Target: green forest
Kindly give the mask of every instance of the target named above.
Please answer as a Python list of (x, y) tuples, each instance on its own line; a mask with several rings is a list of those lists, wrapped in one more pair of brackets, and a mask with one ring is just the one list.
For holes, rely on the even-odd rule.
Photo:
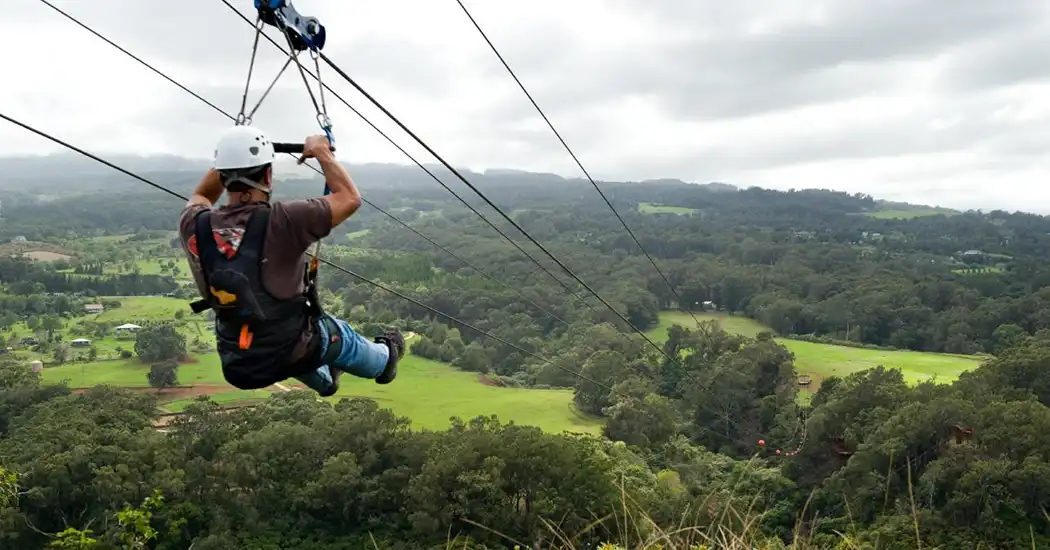
[[(162, 426), (168, 391), (219, 378), (206, 316), (188, 312), (195, 292), (173, 232), (182, 202), (133, 182), (93, 174), (56, 197), (67, 181), (41, 185), (0, 184), (0, 349), (0, 548), (303, 549), (587, 548), (626, 549), (783, 549), (1046, 548), (1050, 540), (1050, 218), (1024, 213), (960, 211), (883, 202), (869, 195), (819, 190), (780, 191), (664, 181), (598, 183), (658, 267), (659, 273), (588, 182), (541, 174), (467, 174), (476, 186), (587, 285), (580, 284), (489, 206), (465, 192), (466, 205), (418, 173), (400, 167), (349, 167), (366, 198), (384, 211), (366, 205), (326, 240), (323, 257), (371, 281), (322, 266), (320, 281), (324, 306), (369, 337), (391, 325), (413, 334), (397, 385), (416, 384), (411, 415), (394, 394), (366, 395), (352, 385), (329, 401), (304, 391), (203, 395), (184, 401)], [(495, 414), (502, 395), (535, 400), (595, 429), (555, 429), (547, 418)], [(457, 400), (427, 392), (462, 391), (462, 400), (477, 400), (479, 414), (465, 418), (432, 405), (439, 428), (416, 417), (428, 404)], [(276, 201), (312, 195), (320, 179), (277, 181)], [(186, 194), (200, 174), (158, 171), (149, 177)], [(143, 319), (135, 341), (108, 337), (116, 325)], [(69, 346), (73, 337), (91, 336), (91, 352)], [(465, 383), (492, 393), (488, 407)], [(186, 311), (161, 308), (179, 299)]]

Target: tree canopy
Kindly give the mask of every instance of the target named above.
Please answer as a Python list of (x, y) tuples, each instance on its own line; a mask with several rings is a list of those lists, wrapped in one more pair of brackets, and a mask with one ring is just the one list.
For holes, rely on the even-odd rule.
[[(373, 170), (362, 185), (368, 197), (474, 266), (470, 267), (366, 207), (332, 235), (325, 256), (428, 306), (420, 306), (333, 269), (321, 269), (324, 306), (370, 337), (390, 324), (416, 333), (410, 353), (442, 361), (505, 386), (572, 389), (574, 411), (603, 419), (601, 436), (547, 433), (490, 417), (451, 419), (447, 431), (418, 430), (373, 399), (318, 400), (307, 392), (278, 393), (253, 408), (229, 410), (205, 398), (160, 430), (156, 392), (43, 383), (22, 361), (0, 359), (0, 547), (125, 547), (138, 541), (150, 548), (429, 548), (531, 545), (581, 548), (608, 541), (630, 549), (660, 539), (682, 549), (718, 532), (741, 547), (1041, 547), (1050, 545), (1050, 433), (1050, 219), (1018, 212), (946, 212), (878, 202), (868, 195), (816, 190), (775, 191), (661, 182), (600, 184), (669, 281), (667, 285), (586, 182), (539, 175), (477, 175), (487, 195), (611, 305), (615, 313), (540, 253), (533, 254), (559, 284), (468, 210), (419, 177)], [(46, 200), (24, 190), (0, 191), (6, 215), (0, 236), (62, 249), (69, 258), (48, 263), (23, 257), (18, 244), (0, 258), (0, 327), (15, 327), (59, 351), (62, 330), (100, 296), (171, 295), (189, 299), (196, 290), (172, 260), (175, 203), (113, 184), (111, 190)], [(825, 377), (811, 396), (800, 396), (798, 360), (778, 337), (865, 348), (983, 354), (984, 364), (951, 383), (908, 381), (899, 370), (878, 366), (843, 377)], [(151, 386), (162, 387), (178, 382), (165, 363), (187, 355), (186, 339), (170, 324), (156, 323), (139, 330), (135, 348)], [(712, 321), (662, 328), (660, 314), (669, 310), (733, 314), (763, 323), (770, 331), (731, 334)], [(278, 182), (282, 193), (302, 193), (314, 183)], [(181, 190), (193, 182), (177, 173), (157, 176)], [(152, 256), (166, 258), (146, 274), (139, 263)], [(518, 243), (524, 242), (508, 223), (492, 221)]]

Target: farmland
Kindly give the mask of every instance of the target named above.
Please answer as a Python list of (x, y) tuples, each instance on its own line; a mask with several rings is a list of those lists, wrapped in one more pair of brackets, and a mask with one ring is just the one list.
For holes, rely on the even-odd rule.
[(695, 213), (695, 209), (677, 206), (656, 204), (654, 203), (643, 202), (639, 204), (639, 210), (641, 213), (654, 214), (665, 214), (688, 215)]
[[(775, 339), (795, 355), (794, 365), (799, 373), (811, 376), (814, 382), (810, 389), (817, 389), (820, 380), (829, 376), (844, 376), (880, 365), (900, 370), (906, 381), (913, 384), (924, 381), (951, 382), (964, 372), (975, 368), (981, 364), (983, 357), (900, 350), (886, 351), (818, 343), (784, 338)], [(769, 328), (748, 317), (698, 312), (697, 317), (702, 321), (710, 319), (717, 320), (722, 328), (729, 332), (752, 337)], [(666, 341), (666, 329), (675, 324), (688, 328), (694, 325), (692, 317), (683, 312), (663, 312), (660, 317), (660, 324), (648, 334), (658, 342)]]
[[(502, 420), (538, 426), (548, 430), (595, 432), (600, 428), (600, 421), (581, 415), (572, 407), (572, 390), (540, 390), (496, 387), (480, 383), (477, 375), (461, 371), (446, 364), (407, 354), (399, 366), (399, 376), (395, 383), (383, 386), (348, 376), (341, 379), (342, 389), (332, 400), (348, 397), (363, 397), (373, 399), (397, 413), (409, 417), (417, 428), (439, 429), (447, 427), (450, 416), (470, 417), (495, 414)], [(223, 380), (217, 353), (211, 352), (194, 356), (177, 370), (180, 387), (156, 392), (165, 410), (175, 412), (182, 410), (195, 394), (208, 394), (211, 399), (226, 404), (257, 401), (282, 388), (274, 387), (250, 392), (237, 390)], [(147, 366), (134, 357), (129, 359), (116, 359), (81, 362), (45, 368), (43, 375), (47, 382), (67, 381), (72, 388), (84, 388), (102, 384), (133, 388), (147, 388)], [(160, 297), (122, 298), (122, 307), (92, 316), (100, 320), (115, 322), (146, 322), (172, 319), (176, 311), (185, 308), (185, 300)], [(124, 349), (133, 349), (134, 342), (103, 338), (92, 343), (107, 349), (123, 344)], [(205, 321), (183, 321), (180, 331), (192, 337), (197, 335), (196, 329)], [(209, 346), (214, 345), (214, 337), (209, 330), (200, 327)], [(291, 380), (281, 386), (287, 389), (300, 385)], [(77, 338), (76, 330), (67, 330), (67, 338)]]

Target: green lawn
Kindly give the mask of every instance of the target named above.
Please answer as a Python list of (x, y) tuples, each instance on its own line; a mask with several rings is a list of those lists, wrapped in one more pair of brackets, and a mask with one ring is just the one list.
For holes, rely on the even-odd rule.
[(975, 368), (981, 364), (982, 358), (968, 356), (910, 351), (890, 351), (872, 350), (785, 339), (777, 340), (795, 354), (795, 366), (799, 372), (823, 377), (832, 376), (844, 376), (880, 365), (889, 368), (895, 368), (901, 371), (906, 381), (913, 384), (928, 380), (947, 383), (956, 380), (961, 373)]
[[(72, 388), (83, 388), (103, 384), (125, 387), (148, 387), (146, 376), (149, 370), (149, 365), (142, 363), (136, 358), (126, 360), (114, 360), (72, 364), (45, 368), (43, 372), (43, 381), (55, 383), (66, 379)], [(180, 365), (178, 372), (179, 385), (214, 384), (225, 385), (217, 353), (210, 353), (198, 357), (199, 362)]]
[[(80, 326), (83, 321), (102, 321), (120, 324), (126, 323), (143, 324), (148, 321), (173, 321), (175, 312), (181, 310), (186, 313), (184, 324), (180, 329), (192, 343), (194, 338), (198, 338), (210, 345), (214, 345), (214, 336), (211, 330), (206, 328), (207, 322), (204, 316), (195, 316), (190, 313), (187, 300), (163, 297), (116, 297), (107, 299), (119, 300), (122, 304), (120, 308), (111, 308), (100, 314), (86, 315), (67, 319), (63, 319), (62, 340), (68, 342), (80, 338), (87, 338), (98, 351), (98, 359), (115, 359), (118, 355), (117, 348), (130, 351), (134, 349), (134, 337), (117, 339), (114, 333), (98, 339), (87, 327)], [(12, 326), (10, 330), (0, 332), (0, 337), (6, 341), (13, 332), (20, 337), (32, 336), (34, 332), (29, 330), (25, 322), (19, 322)], [(52, 357), (27, 350), (18, 350), (17, 355), (20, 359), (50, 361)], [(80, 357), (88, 357), (88, 348), (70, 347), (70, 360)]]
[(124, 322), (173, 320), (175, 312), (181, 310), (186, 314), (187, 318), (194, 318), (190, 309), (188, 300), (158, 296), (149, 296), (145, 297), (109, 297), (101, 299), (121, 301), (121, 307), (109, 309), (93, 317), (99, 321), (113, 321)]
[(456, 416), (466, 419), (481, 415), (497, 415), (501, 421), (512, 421), (518, 424), (537, 426), (549, 432), (571, 431), (597, 433), (602, 423), (597, 419), (584, 417), (572, 407), (573, 392), (569, 390), (542, 390), (485, 386), (478, 382), (476, 374), (459, 370), (445, 364), (408, 354), (400, 363), (397, 381), (387, 385), (379, 385), (369, 380), (356, 379), (348, 375), (341, 377), (341, 389), (332, 399), (347, 397), (364, 397), (374, 399), (383, 407), (389, 408), (396, 414), (411, 418), (415, 428), (443, 429), (448, 427), (450, 417)]
[(996, 266), (985, 266), (987, 267), (973, 268), (965, 268), (953, 269), (952, 272), (956, 274), (966, 275), (987, 274), (993, 274), (1002, 273), (1006, 270), (1002, 267)]
[[(794, 353), (797, 372), (822, 378), (829, 376), (844, 376), (880, 365), (901, 370), (906, 381), (913, 384), (926, 380), (935, 379), (939, 382), (950, 382), (958, 378), (961, 373), (976, 368), (983, 361), (982, 357), (908, 351), (883, 351), (808, 342), (777, 337), (778, 342)], [(752, 336), (763, 330), (769, 330), (750, 318), (721, 314), (697, 313), (699, 320), (717, 319), (726, 331)], [(667, 340), (666, 329), (675, 323), (691, 329), (695, 324), (688, 314), (680, 312), (663, 312), (659, 326), (649, 331), (649, 337), (660, 343)]]
[[(214, 394), (209, 396), (211, 400), (217, 403), (225, 405), (243, 405), (260, 402), (270, 397), (273, 392), (266, 390), (231, 390), (231, 391)], [(184, 411), (186, 407), (196, 401), (196, 398), (189, 398), (170, 401), (164, 404), (162, 408), (168, 412), (180, 412)]]
[(652, 203), (643, 202), (639, 204), (639, 210), (641, 213), (658, 214), (667, 214), (688, 215), (697, 212), (697, 209), (668, 205), (661, 205)]
[[(174, 255), (170, 257), (143, 259), (136, 260), (135, 265), (139, 270), (142, 275), (174, 275), (172, 271), (166, 267), (173, 260), (179, 271), (178, 278), (186, 278), (190, 276), (188, 260), (182, 255)], [(115, 264), (111, 263), (106, 265), (104, 271), (110, 274), (129, 273), (122, 264)]]
[(955, 215), (959, 213), (950, 209), (923, 208), (921, 209), (893, 209), (881, 210), (865, 213), (867, 216), (880, 219), (910, 219), (938, 215), (942, 214), (948, 216)]
[[(729, 315), (724, 313), (702, 313), (698, 312), (693, 314), (701, 321), (717, 320), (723, 329), (728, 332), (753, 337), (760, 332), (769, 330), (768, 328), (754, 320), (746, 317)], [(660, 321), (658, 326), (647, 331), (647, 336), (655, 342), (661, 344), (667, 340), (667, 329), (676, 324), (689, 329), (695, 329), (695, 322), (689, 313), (674, 311), (668, 311), (660, 313)]]
[[(540, 390), (490, 387), (477, 382), (477, 374), (461, 371), (445, 364), (407, 354), (400, 364), (398, 378), (393, 384), (383, 386), (347, 374), (341, 378), (341, 390), (332, 400), (344, 397), (363, 397), (375, 399), (380, 405), (411, 419), (416, 428), (443, 429), (448, 427), (450, 417), (457, 416), (467, 419), (482, 415), (496, 414), (502, 421), (535, 426), (551, 432), (571, 431), (598, 433), (601, 427), (600, 420), (583, 416), (572, 408), (572, 390)], [(128, 387), (146, 387), (149, 366), (132, 359), (88, 363), (45, 368), (43, 378), (47, 382), (69, 381), (70, 387), (88, 387), (100, 384)], [(180, 385), (226, 385), (216, 353), (199, 356), (200, 363), (180, 365), (178, 375)], [(270, 393), (246, 392), (232, 389), (228, 392), (213, 394), (211, 399), (229, 404), (254, 401)], [(190, 400), (181, 399), (166, 404), (164, 408), (173, 412), (182, 410)], [(291, 379), (286, 385), (297, 383)]]

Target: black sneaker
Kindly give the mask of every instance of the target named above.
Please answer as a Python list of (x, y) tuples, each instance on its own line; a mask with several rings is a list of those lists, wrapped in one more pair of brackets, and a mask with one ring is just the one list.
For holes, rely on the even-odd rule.
[(391, 382), (396, 378), (397, 372), (397, 365), (405, 350), (405, 341), (401, 332), (395, 329), (384, 333), (380, 336), (376, 337), (374, 342), (386, 344), (390, 350), (388, 362), (384, 370), (374, 381), (379, 384), (387, 384)]

